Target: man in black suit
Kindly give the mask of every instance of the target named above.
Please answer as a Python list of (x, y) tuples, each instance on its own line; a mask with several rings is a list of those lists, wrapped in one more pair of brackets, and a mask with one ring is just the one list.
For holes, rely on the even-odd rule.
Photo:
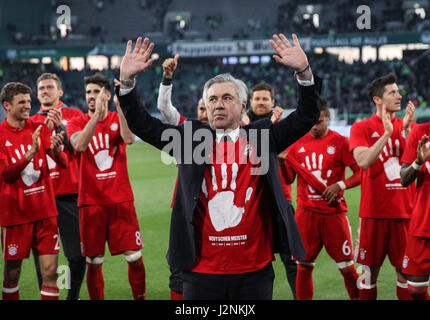
[(277, 155), (302, 136), (315, 124), (319, 116), (318, 99), (322, 81), (312, 74), (306, 55), (301, 48), (297, 37), (293, 34), (294, 46), (282, 35), (274, 35), (270, 42), (277, 54), (273, 56), (277, 62), (293, 69), (299, 82), (299, 99), (297, 109), (282, 121), (273, 124), (268, 118), (240, 128), (239, 123), (247, 101), (247, 88), (244, 82), (226, 74), (219, 75), (207, 81), (203, 91), (203, 99), (207, 107), (208, 125), (196, 120), (189, 120), (178, 126), (166, 124), (151, 116), (141, 104), (135, 90), (135, 77), (152, 64), (150, 57), (154, 44), (147, 39), (138, 38), (133, 52), (131, 40), (127, 44), (127, 49), (122, 61), (120, 73), (121, 86), (117, 93), (130, 129), (144, 141), (174, 156), (177, 160), (179, 172), (177, 190), (171, 218), (170, 237), (167, 259), (169, 265), (184, 270), (183, 296), (184, 300), (207, 299), (272, 299), (274, 274), (271, 262), (274, 258), (274, 252), (290, 253), (300, 261), (306, 254), (293, 216), (282, 190), (277, 165)]

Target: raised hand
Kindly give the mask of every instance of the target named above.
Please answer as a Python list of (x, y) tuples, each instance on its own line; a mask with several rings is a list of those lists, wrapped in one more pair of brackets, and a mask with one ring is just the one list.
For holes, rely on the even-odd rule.
[(385, 104), (382, 104), (382, 109), (381, 118), (384, 126), (385, 132), (386, 135), (391, 136), (391, 135), (393, 131), (393, 126), (391, 120), (391, 114), (388, 112)]
[(63, 143), (65, 131), (61, 131), (60, 133), (51, 136), (51, 142), (50, 149), (54, 151), (52, 152), (56, 155), (58, 155), (61, 151), (61, 147)]
[(152, 64), (153, 60), (150, 56), (154, 47), (154, 43), (149, 43), (149, 39), (145, 38), (142, 42), (142, 37), (138, 37), (134, 50), (132, 52), (132, 41), (130, 40), (127, 42), (126, 51), (121, 63), (120, 70), (120, 80), (133, 80), (137, 75), (141, 73)]
[(176, 69), (178, 64), (179, 54), (176, 54), (174, 58), (169, 58), (164, 61), (162, 65), (164, 77), (167, 78), (171, 79), (173, 76), (173, 74)]
[(305, 53), (301, 47), (298, 39), (296, 34), (292, 34), (292, 38), (294, 43), (293, 47), (283, 33), (278, 35), (274, 34), (273, 37), (274, 40), (269, 41), (271, 45), (278, 55), (273, 55), (273, 58), (279, 63), (291, 68), (297, 72), (301, 72), (309, 65), (307, 57)]
[(414, 103), (412, 101), (408, 101), (405, 112), (405, 115), (403, 119), (403, 127), (405, 131), (406, 137), (407, 138), (411, 130), (411, 124), (414, 117), (415, 107)]
[(430, 145), (426, 142), (428, 141), (428, 137), (427, 135), (423, 135), (418, 145), (417, 150), (417, 161), (419, 164), (423, 164), (426, 160), (430, 158)]
[(51, 130), (54, 128), (56, 128), (61, 125), (62, 117), (62, 113), (60, 109), (50, 109), (49, 111), (46, 119), (45, 122)]
[(271, 122), (274, 123), (280, 120), (282, 116), (283, 112), (283, 109), (281, 107), (277, 106), (272, 110)]
[(96, 103), (94, 115), (99, 121), (103, 119), (107, 111), (108, 103), (107, 105), (108, 97), (106, 91), (104, 87), (102, 87), (102, 88), (96, 99)]

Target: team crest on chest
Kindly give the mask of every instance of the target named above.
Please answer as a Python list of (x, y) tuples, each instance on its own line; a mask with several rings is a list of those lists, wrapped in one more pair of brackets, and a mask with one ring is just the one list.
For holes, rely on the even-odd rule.
[(117, 123), (112, 123), (110, 127), (110, 130), (113, 131), (117, 131), (119, 127)]
[(336, 147), (332, 145), (330, 145), (329, 147), (328, 145), (326, 152), (331, 155), (335, 154), (336, 150)]

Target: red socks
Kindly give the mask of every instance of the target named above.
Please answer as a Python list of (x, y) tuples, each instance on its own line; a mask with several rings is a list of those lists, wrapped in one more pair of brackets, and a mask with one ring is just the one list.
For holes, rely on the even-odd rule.
[(369, 286), (366, 286), (362, 284), (362, 286), (359, 290), (359, 300), (376, 300), (377, 298), (377, 290), (376, 283), (374, 283)]
[(412, 298), (408, 290), (408, 283), (406, 282), (401, 282), (398, 280), (397, 279), (396, 290), (397, 298), (400, 300), (412, 300)]
[[(342, 262), (341, 263), (344, 263), (345, 266), (339, 269), (344, 278), (345, 287), (351, 300), (355, 300), (359, 299), (359, 290), (357, 286), (357, 280), (359, 276), (352, 262), (350, 263), (346, 262), (346, 263)], [(338, 267), (339, 265), (340, 263), (338, 263)]]
[(102, 264), (105, 258), (101, 257), (98, 257), (91, 259), (87, 257), (86, 262), (87, 260), (87, 276), (86, 274), (87, 286), (90, 300), (104, 300), (104, 280), (102, 270)]
[(53, 287), (44, 285), (42, 283), (41, 294), (41, 300), (58, 300), (59, 298), (59, 289), (57, 286)]
[(430, 300), (430, 297), (428, 293), (428, 286), (429, 282), (417, 282), (407, 281), (409, 293), (413, 300)]
[(298, 263), (297, 266), (296, 290), (297, 300), (312, 300), (313, 296), (313, 284), (312, 275), (314, 264), (311, 265), (310, 263), (305, 265)]
[(8, 285), (4, 283), (3, 284), (2, 295), (2, 299), (5, 300), (19, 300), (19, 288), (17, 283), (15, 284)]
[(143, 261), (140, 250), (136, 253), (125, 256), (128, 263), (128, 276), (134, 299), (137, 300), (145, 300), (146, 289), (145, 282), (145, 270)]

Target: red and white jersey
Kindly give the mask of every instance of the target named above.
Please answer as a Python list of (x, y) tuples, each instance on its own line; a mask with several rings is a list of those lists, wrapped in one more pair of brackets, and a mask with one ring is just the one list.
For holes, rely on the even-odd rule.
[[(379, 158), (375, 161), (371, 167), (366, 170), (362, 170), (361, 177), (361, 191), (360, 212), (359, 216), (363, 218), (378, 218), (382, 219), (405, 218), (410, 218), (414, 196), (415, 189), (415, 185), (411, 184), (408, 188), (404, 188), (400, 183), (400, 159), (403, 153), (406, 143), (405, 133), (402, 119), (396, 117), (392, 120), (393, 130), (391, 136), (381, 152)], [(385, 131), (381, 118), (375, 114), (372, 117), (356, 123), (352, 126), (350, 136), (350, 149), (351, 153), (357, 147), (361, 146), (370, 148), (384, 133)]]
[(40, 135), (41, 144), (39, 151), (21, 172), (20, 177), (13, 183), (2, 182), (0, 185), (1, 190), (0, 197), (1, 208), (0, 213), (0, 226), (7, 226), (19, 225), (57, 216), (57, 211), (56, 207), (52, 182), (49, 175), (47, 152), (50, 147), (51, 143), (50, 139), (51, 135), (49, 128), (43, 124), (30, 119), (26, 121), (23, 129), (11, 127), (6, 119), (0, 125), (0, 160), (7, 161), (8, 165), (12, 165), (23, 159), (25, 154), (32, 147), (32, 135), (39, 125), (43, 125)]
[[(274, 259), (273, 253), (273, 235), (271, 217), (272, 203), (270, 194), (264, 186), (264, 175), (253, 175), (251, 170), (257, 166), (252, 164), (250, 160), (246, 161), (247, 156), (254, 157), (256, 152), (243, 136), (234, 141), (214, 143), (211, 159), (214, 160), (211, 165), (207, 165), (199, 199), (193, 219), (195, 225), (197, 252), (197, 258), (194, 266), (191, 270), (195, 272), (218, 274), (232, 274), (250, 272), (258, 270)], [(224, 154), (224, 161), (215, 161), (214, 154)]]
[[(300, 164), (314, 175), (319, 181), (328, 186), (345, 179), (345, 168), (352, 165), (356, 162), (349, 151), (349, 142), (347, 138), (329, 129), (327, 134), (324, 138), (317, 139), (308, 133), (288, 148), (288, 154), (294, 157)], [(342, 190), (338, 198), (341, 201), (335, 206), (329, 206), (320, 193), (314, 189), (299, 175), (297, 175), (297, 205), (319, 213), (328, 214), (342, 212), (347, 212), (348, 208), (345, 200), (343, 196)]]
[[(78, 205), (106, 205), (133, 200), (133, 195), (129, 179), (127, 167), (126, 145), (120, 134), (120, 124), (117, 112), (108, 112), (107, 118), (97, 124), (94, 135), (85, 152), (80, 153), (79, 164), (79, 186)], [(83, 130), (90, 119), (88, 113), (81, 116), (72, 118), (67, 124), (67, 130), (70, 137), (75, 133)]]
[[(416, 188), (415, 200), (412, 213), (411, 220), (409, 227), (409, 233), (413, 236), (430, 238), (430, 196), (429, 198), (430, 190), (430, 158), (423, 165), (418, 174)], [(415, 126), (412, 130), (408, 138), (405, 150), (400, 161), (404, 163), (412, 164), (417, 157), (417, 150), (418, 144), (424, 134), (430, 136), (430, 123), (426, 123)]]
[[(77, 153), (69, 150), (62, 145), (61, 147), (63, 152), (67, 155), (68, 161), (68, 167), (65, 169), (58, 166), (55, 161), (48, 156), (48, 164), (50, 171), (50, 175), (53, 181), (55, 195), (76, 194), (78, 193), (78, 180), (79, 174)], [(65, 107), (67, 108), (60, 108), (62, 113), (62, 124), (66, 126), (69, 120), (75, 117), (83, 115), (82, 111), (72, 108)], [(31, 117), (36, 121), (42, 122), (46, 120), (46, 115), (38, 113)], [(53, 129), (51, 134), (55, 135), (55, 129)], [(68, 133), (68, 138), (70, 137)]]

